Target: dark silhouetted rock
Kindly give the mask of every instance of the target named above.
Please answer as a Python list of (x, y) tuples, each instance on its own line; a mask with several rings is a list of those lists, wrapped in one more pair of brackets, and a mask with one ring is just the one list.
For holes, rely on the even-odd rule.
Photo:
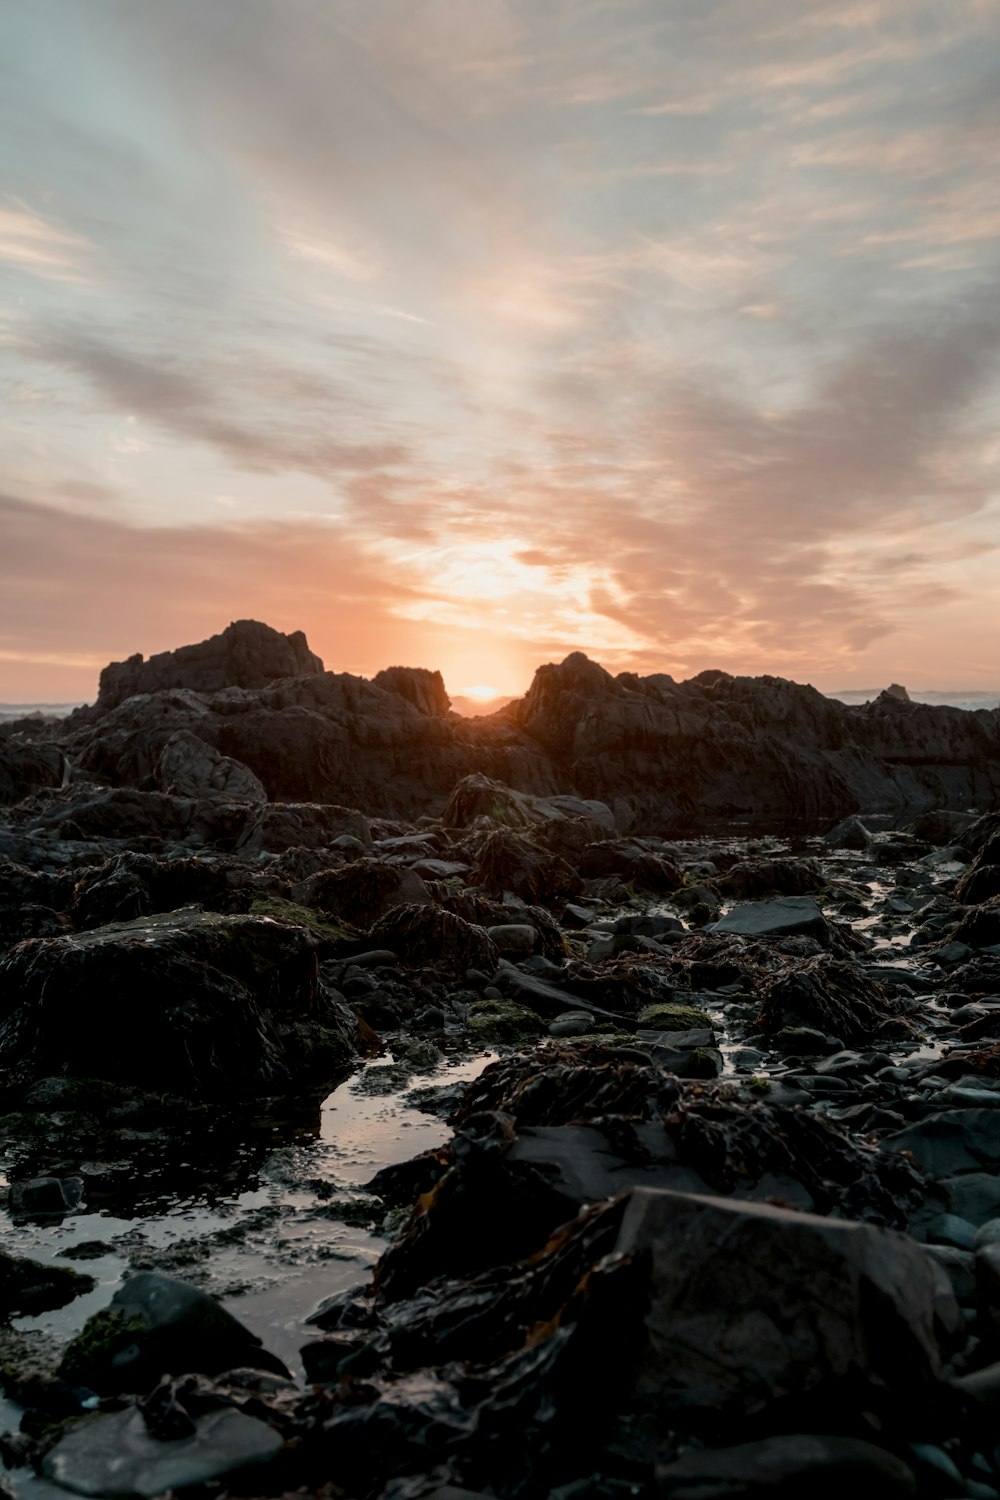
[(885, 986), (861, 972), (858, 967), (823, 954), (790, 964), (775, 976), (764, 980), (761, 997), (761, 1025), (765, 1033), (774, 1036), (785, 1027), (805, 1027), (843, 1039), (846, 1043), (861, 1043), (877, 1037), (887, 1025), (898, 1027), (905, 1025), (898, 1015), (899, 1007)]
[(941, 1377), (940, 1326), (954, 1322), (954, 1298), (943, 1274), (912, 1239), (871, 1226), (743, 1202), (637, 1189), (632, 1192), (615, 1249), (625, 1256), (642, 1257), (648, 1297), (643, 1344), (631, 1391), (637, 1407), (668, 1428), (683, 1409), (750, 1415), (781, 1401), (821, 1413), (831, 1400), (865, 1409), (886, 1407), (900, 1420), (916, 1397), (927, 1393)]
[(287, 1374), (285, 1367), (262, 1347), (261, 1340), (207, 1293), (180, 1280), (154, 1272), (142, 1272), (127, 1279), (115, 1293), (108, 1308), (94, 1315), (65, 1350), (60, 1371), (70, 1382), (111, 1394), (147, 1391), (164, 1375), (192, 1372), (212, 1374), (244, 1366)]
[[(10, 1082), (22, 1085), (53, 1075), (101, 1078), (168, 1093), (243, 1097), (290, 1090), (326, 1072), (327, 1082), (352, 1058), (351, 1023), (324, 999), (318, 985), (315, 940), (306, 930), (257, 916), (226, 916), (190, 911), (148, 917), (71, 936), (24, 942), (0, 962), (0, 1063)], [(308, 1026), (328, 1029), (331, 1051), (323, 1054)]]
[(421, 713), (427, 716), (443, 716), (448, 714), (451, 705), (441, 673), (423, 668), (391, 667), (381, 671), (372, 679), (373, 685), (384, 691), (396, 693), (408, 701)]
[(582, 887), (580, 876), (560, 857), (540, 847), (524, 835), (508, 829), (497, 829), (487, 834), (480, 846), (475, 874), (475, 881), (491, 894), (498, 895), (510, 892), (529, 904), (548, 905), (578, 894)]
[(434, 906), (406, 904), (392, 908), (372, 926), (369, 936), (371, 947), (389, 949), (408, 964), (441, 963), (458, 977), (471, 968), (492, 973), (499, 963), (499, 952), (483, 928), (468, 923), (451, 913)]
[(219, 634), (197, 644), (154, 655), (147, 660), (137, 653), (123, 662), (109, 664), (101, 673), (96, 709), (104, 713), (133, 695), (173, 688), (185, 688), (208, 694), (228, 687), (259, 688), (277, 679), (323, 672), (322, 660), (309, 650), (304, 632), (296, 631), (286, 635), (258, 621), (244, 620), (232, 623)]

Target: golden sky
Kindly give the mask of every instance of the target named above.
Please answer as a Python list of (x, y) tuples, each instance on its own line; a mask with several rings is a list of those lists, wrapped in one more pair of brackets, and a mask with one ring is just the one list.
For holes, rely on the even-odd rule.
[(195, 641), (244, 616), (303, 630), (329, 667), (370, 675), (390, 663), (439, 667), (453, 694), (479, 684), (519, 693), (538, 664), (581, 648), (613, 670), (773, 672), (823, 686), (996, 687), (1000, 419), (1000, 0), (263, 0), (33, 0), (0, 12), (0, 375), (4, 388), (0, 528), (0, 700), (92, 698), (105, 661)]

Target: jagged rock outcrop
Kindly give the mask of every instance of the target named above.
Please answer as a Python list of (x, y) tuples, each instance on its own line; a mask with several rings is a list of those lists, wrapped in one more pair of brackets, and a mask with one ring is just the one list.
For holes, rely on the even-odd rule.
[(375, 686), (387, 692), (396, 692), (424, 714), (430, 716), (444, 716), (450, 711), (451, 704), (441, 673), (422, 668), (396, 667), (381, 670), (372, 680)]
[[(613, 818), (619, 831), (670, 833), (722, 824), (831, 824), (858, 812), (900, 816), (937, 808), (990, 808), (1000, 793), (1000, 710), (974, 712), (921, 705), (888, 693), (861, 707), (848, 707), (808, 687), (774, 677), (746, 678), (709, 670), (682, 684), (665, 675), (611, 674), (579, 652), (539, 669), (527, 694), (490, 717), (466, 720), (450, 712), (440, 673), (393, 667), (371, 680), (324, 671), (299, 634), (287, 637), (251, 622), (240, 622), (211, 641), (151, 659), (112, 665), (103, 675), (99, 702), (51, 729), (53, 751), (68, 756), (71, 777), (150, 791), (169, 785), (201, 796), (245, 798), (235, 787), (244, 778), (251, 794), (259, 781), (271, 801), (349, 806), (375, 816), (410, 817), (444, 812), (448, 827), (462, 827), (481, 816), (532, 830), (556, 852), (575, 852)], [(189, 765), (165, 783), (164, 768), (186, 746)]]
[(200, 692), (213, 692), (226, 687), (258, 688), (273, 680), (324, 671), (322, 660), (310, 650), (302, 630), (285, 635), (260, 621), (244, 620), (231, 623), (223, 632), (202, 642), (152, 656), (147, 660), (138, 652), (123, 662), (111, 663), (101, 673), (97, 708), (105, 712), (136, 693), (149, 693), (171, 688), (185, 687)]

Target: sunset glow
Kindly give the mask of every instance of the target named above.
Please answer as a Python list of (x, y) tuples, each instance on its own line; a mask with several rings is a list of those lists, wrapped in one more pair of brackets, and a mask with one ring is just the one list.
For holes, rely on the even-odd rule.
[(0, 51), (0, 336), (5, 474), (0, 491), (0, 699), (92, 698), (101, 662), (198, 640), (245, 616), (304, 631), (331, 669), (369, 675), (394, 663), (441, 669), (447, 685), (492, 682), (491, 695), (523, 692), (536, 665), (581, 648), (613, 670), (774, 672), (832, 688), (883, 682), (991, 687), (1000, 679), (1000, 294), (1000, 205), (993, 177), (1000, 0), (827, 0), (661, 5), (655, 0), (344, 0), (247, 6), (243, 0), (36, 0), (6, 9)]

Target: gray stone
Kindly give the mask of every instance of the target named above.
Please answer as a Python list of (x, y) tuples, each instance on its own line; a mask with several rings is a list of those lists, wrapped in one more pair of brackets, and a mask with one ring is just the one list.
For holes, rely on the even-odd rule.
[(959, 1314), (947, 1277), (911, 1239), (891, 1231), (748, 1202), (637, 1189), (632, 1192), (614, 1250), (638, 1258), (648, 1280), (644, 1346), (639, 1354), (631, 1399), (653, 1416), (674, 1427), (678, 1409), (719, 1410), (751, 1415), (783, 1397), (814, 1398), (822, 1410), (833, 1389), (839, 1399), (905, 1406), (940, 1377), (939, 1329), (955, 1328)]
[(977, 1171), (942, 1179), (940, 1185), (947, 1193), (951, 1212), (967, 1219), (977, 1226), (1000, 1214), (1000, 1176)]
[(64, 1352), (60, 1372), (73, 1384), (85, 1384), (100, 1392), (115, 1393), (147, 1389), (163, 1375), (191, 1372), (214, 1374), (242, 1366), (289, 1374), (281, 1362), (261, 1347), (261, 1340), (207, 1293), (180, 1280), (154, 1272), (142, 1272), (129, 1278), (115, 1292), (109, 1308), (94, 1315)]
[(993, 1218), (982, 1224), (976, 1232), (974, 1244), (976, 1249), (993, 1244), (1000, 1243), (1000, 1218)]
[(488, 935), (494, 943), (502, 956), (509, 957), (532, 955), (538, 938), (538, 933), (534, 927), (526, 923), (497, 924), (486, 929)]
[(976, 1226), (968, 1220), (952, 1214), (941, 1214), (931, 1220), (926, 1227), (926, 1238), (929, 1245), (935, 1244), (953, 1247), (963, 1251), (972, 1251), (976, 1246)]
[(168, 1491), (201, 1484), (240, 1469), (274, 1460), (284, 1445), (280, 1435), (260, 1420), (228, 1407), (197, 1419), (193, 1435), (163, 1442), (150, 1437), (140, 1410), (133, 1408), (83, 1421), (60, 1439), (44, 1458), (44, 1475), (77, 1494), (102, 1497), (153, 1497)]
[(928, 1244), (926, 1251), (945, 1271), (949, 1278), (956, 1298), (961, 1304), (971, 1304), (975, 1301), (977, 1281), (977, 1258), (971, 1251), (948, 1245)]
[(882, 1149), (909, 1153), (915, 1162), (930, 1175), (936, 1178), (980, 1170), (984, 1167), (1000, 1168), (1000, 1133), (994, 1108), (974, 1108), (943, 1111), (932, 1115), (883, 1140)]
[(737, 906), (706, 930), (752, 937), (765, 937), (798, 934), (825, 936), (828, 931), (828, 925), (822, 911), (809, 896), (791, 896), (776, 900), (748, 903)]
[(776, 1494), (781, 1495), (839, 1496), (851, 1485), (859, 1495), (908, 1496), (917, 1492), (913, 1471), (899, 1458), (861, 1439), (832, 1436), (795, 1434), (770, 1437), (724, 1449), (694, 1451), (656, 1469), (657, 1494), (668, 1500), (722, 1500), (729, 1496)]

